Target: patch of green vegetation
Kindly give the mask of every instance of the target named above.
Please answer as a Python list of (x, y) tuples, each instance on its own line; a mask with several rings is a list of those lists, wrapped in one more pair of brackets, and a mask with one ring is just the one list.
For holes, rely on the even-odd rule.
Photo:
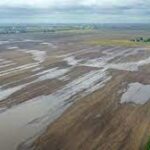
[(92, 45), (96, 45), (107, 46), (119, 46), (134, 47), (141, 46), (145, 46), (149, 43), (138, 42), (132, 41), (131, 40), (117, 39), (113, 40), (115, 39), (102, 39), (98, 40), (91, 40), (86, 42)]
[(139, 38), (133, 39), (130, 41), (137, 42), (142, 42), (149, 43), (150, 42), (150, 38), (146, 38), (146, 39), (142, 37), (137, 37)]
[(150, 42), (150, 38), (149, 38), (144, 41), (146, 42)]
[(148, 141), (149, 142), (147, 142), (144, 150), (150, 150), (150, 137)]

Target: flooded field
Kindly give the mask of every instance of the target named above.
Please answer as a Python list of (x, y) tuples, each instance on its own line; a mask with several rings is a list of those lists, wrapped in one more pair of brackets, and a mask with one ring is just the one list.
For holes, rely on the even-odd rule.
[[(0, 136), (0, 150), (30, 149), (51, 150), (61, 149), (70, 150), (71, 144), (76, 145), (72, 150), (83, 150), (83, 145), (85, 146), (84, 149), (93, 150), (97, 148), (107, 150), (111, 144), (113, 149), (117, 150), (125, 140), (128, 143), (127, 139), (130, 130), (131, 138), (136, 137), (135, 132), (139, 132), (141, 135), (134, 144), (127, 144), (129, 149), (136, 150), (143, 144), (148, 136), (150, 129), (149, 125), (150, 121), (146, 116), (150, 115), (149, 107), (150, 93), (150, 74), (149, 70), (150, 64), (150, 47), (134, 47), (108, 46), (92, 45), (85, 43), (87, 36), (88, 39), (93, 38), (94, 34), (84, 35), (76, 35), (75, 39), (73, 35), (64, 36), (54, 35), (44, 36), (36, 36), (20, 34), (21, 35), (12, 35), (8, 37), (1, 38), (0, 45)], [(116, 137), (116, 143), (112, 145), (115, 135), (120, 133), (122, 141), (118, 142)], [(96, 144), (89, 146), (87, 141), (91, 141), (96, 139)], [(124, 123), (128, 127), (122, 131)], [(106, 141), (107, 132), (111, 132)], [(141, 119), (145, 119), (144, 122), (140, 123)], [(134, 128), (137, 122), (140, 124)], [(76, 140), (81, 138), (83, 135), (83, 140)], [(118, 127), (118, 132), (114, 129)], [(127, 115), (131, 113), (130, 118)], [(123, 123), (123, 118), (126, 118)]]

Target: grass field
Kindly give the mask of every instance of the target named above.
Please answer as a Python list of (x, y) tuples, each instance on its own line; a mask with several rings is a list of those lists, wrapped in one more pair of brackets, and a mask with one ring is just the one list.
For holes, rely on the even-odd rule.
[(94, 40), (91, 40), (86, 42), (92, 45), (96, 45), (107, 46), (120, 46), (131, 47), (146, 46), (150, 46), (150, 43), (140, 42), (135, 42), (125, 39), (119, 39), (121, 40), (117, 39), (98, 39)]

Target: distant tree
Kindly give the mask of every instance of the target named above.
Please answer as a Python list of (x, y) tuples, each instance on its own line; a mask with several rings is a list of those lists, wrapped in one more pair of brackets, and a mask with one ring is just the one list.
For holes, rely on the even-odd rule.
[(144, 41), (146, 42), (150, 42), (150, 38), (149, 38)]
[(136, 37), (136, 42), (140, 42), (145, 40), (144, 39), (143, 37), (138, 37), (137, 39)]

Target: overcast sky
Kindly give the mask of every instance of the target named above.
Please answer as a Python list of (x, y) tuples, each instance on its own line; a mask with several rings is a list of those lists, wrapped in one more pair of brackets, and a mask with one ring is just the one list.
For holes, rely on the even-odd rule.
[(150, 23), (150, 0), (0, 0), (0, 23), (26, 23), (31, 22), (40, 23)]

